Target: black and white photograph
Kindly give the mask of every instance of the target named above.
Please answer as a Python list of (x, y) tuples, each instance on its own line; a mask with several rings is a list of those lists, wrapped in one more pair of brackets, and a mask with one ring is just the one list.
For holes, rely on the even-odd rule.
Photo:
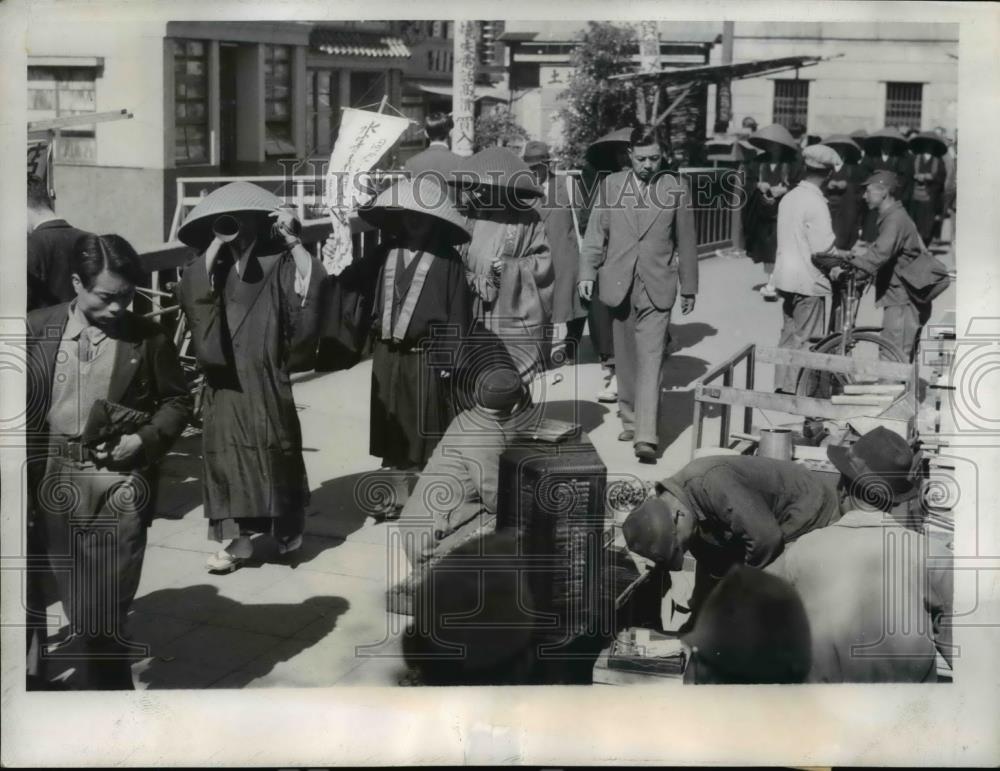
[[(957, 3), (644, 4), (559, 6), (284, 3), (159, 4), (51, 1), (1, 4), (4, 114), (2, 379), (4, 764), (15, 765), (268, 765), (536, 763), (744, 763), (991, 765), (998, 761), (996, 469), (1000, 466), (996, 184), (996, 7)], [(100, 720), (109, 722), (59, 732), (59, 719)], [(27, 180), (11, 172), (27, 142)]]

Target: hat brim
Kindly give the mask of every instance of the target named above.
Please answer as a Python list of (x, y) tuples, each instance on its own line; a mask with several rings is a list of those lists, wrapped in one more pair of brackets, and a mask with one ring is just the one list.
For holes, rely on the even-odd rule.
[[(830, 461), (845, 478), (852, 482), (856, 481), (861, 473), (874, 473), (856, 467), (853, 462), (854, 457), (849, 447), (830, 445), (827, 449), (827, 456)], [(913, 480), (907, 480), (907, 486), (903, 489), (893, 491), (892, 503), (897, 504), (909, 501), (919, 493), (919, 484)]]
[(430, 219), (440, 240), (451, 245), (463, 244), (471, 240), (471, 235), (468, 230), (458, 224), (428, 212), (423, 212), (401, 207), (374, 206), (374, 207), (358, 209), (358, 214), (361, 219), (375, 227), (389, 232), (403, 234), (405, 230), (402, 221), (403, 213), (408, 212)]
[(928, 152), (938, 157), (943, 157), (947, 152), (948, 147), (944, 140), (940, 140), (928, 137), (915, 137), (909, 141), (909, 148), (916, 154)]
[(208, 213), (188, 220), (179, 228), (177, 236), (180, 241), (193, 248), (203, 251), (211, 244), (215, 237), (213, 230), (213, 225), (218, 218), (224, 216), (233, 216), (242, 219), (249, 219), (255, 226), (259, 243), (263, 244), (267, 248), (276, 248), (282, 246), (282, 240), (272, 235), (272, 230), (275, 220), (270, 216), (273, 210), (253, 209), (235, 209), (230, 211), (220, 211)]
[(522, 185), (495, 184), (491, 182), (478, 182), (466, 187), (468, 183), (464, 180), (453, 178), (447, 181), (452, 185), (462, 185), (464, 190), (481, 190), (485, 189), (494, 190), (502, 190), (522, 196), (538, 198), (544, 196), (544, 191), (538, 187), (529, 187)]
[(788, 145), (787, 143), (770, 139), (763, 137), (751, 137), (748, 140), (753, 146), (765, 152), (770, 152), (774, 149), (779, 149), (786, 160), (792, 160), (798, 154), (799, 150), (798, 146)]
[(894, 154), (899, 154), (904, 153), (908, 150), (909, 146), (905, 139), (895, 137), (877, 136), (874, 135), (863, 138), (862, 142), (866, 152), (871, 155), (878, 155), (881, 151), (882, 143), (886, 141), (891, 142), (894, 146)]

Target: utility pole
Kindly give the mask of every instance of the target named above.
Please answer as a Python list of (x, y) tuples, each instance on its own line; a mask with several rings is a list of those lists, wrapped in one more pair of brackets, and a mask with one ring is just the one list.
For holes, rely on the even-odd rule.
[(453, 87), (452, 118), (454, 123), (452, 151), (461, 156), (469, 156), (473, 154), (474, 128), (476, 56), (477, 52), (477, 33), (475, 21), (457, 20), (454, 24)]
[[(638, 23), (640, 72), (656, 72), (660, 70), (660, 43), (658, 21), (641, 21)], [(647, 124), (653, 121), (657, 117), (659, 89), (658, 85), (651, 86), (648, 91), (644, 86), (638, 85), (636, 90), (637, 110), (637, 116), (641, 124)], [(655, 95), (651, 106), (649, 100), (649, 91)]]
[[(731, 79), (726, 78), (719, 81), (717, 88), (716, 101), (716, 120), (728, 123), (732, 120), (732, 102)], [(729, 65), (733, 63), (733, 49), (734, 21), (724, 21), (722, 39), (722, 65)]]

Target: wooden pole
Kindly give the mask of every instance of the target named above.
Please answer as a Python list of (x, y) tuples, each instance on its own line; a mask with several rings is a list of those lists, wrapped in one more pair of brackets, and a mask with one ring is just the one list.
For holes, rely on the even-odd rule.
[(461, 20), (454, 23), (453, 90), (452, 117), (454, 124), (452, 149), (458, 156), (471, 156), (474, 151), (475, 72), (476, 68), (476, 29), (474, 21)]
[[(658, 21), (642, 21), (638, 23), (640, 72), (657, 72), (660, 68), (660, 43), (658, 25)], [(637, 114), (640, 124), (645, 124), (656, 117), (655, 113), (649, 109), (650, 93), (656, 93), (660, 88), (659, 84), (646, 87), (640, 83), (636, 88)]]

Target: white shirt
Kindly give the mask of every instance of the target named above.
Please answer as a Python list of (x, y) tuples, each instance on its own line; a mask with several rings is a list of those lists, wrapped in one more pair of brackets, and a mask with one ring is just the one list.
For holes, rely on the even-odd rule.
[(779, 204), (777, 223), (777, 251), (773, 278), (774, 286), (780, 290), (810, 296), (826, 296), (832, 294), (829, 280), (812, 262), (812, 254), (825, 252), (834, 245), (835, 239), (831, 217), (826, 199), (818, 186), (808, 181), (802, 181), (782, 198)]

